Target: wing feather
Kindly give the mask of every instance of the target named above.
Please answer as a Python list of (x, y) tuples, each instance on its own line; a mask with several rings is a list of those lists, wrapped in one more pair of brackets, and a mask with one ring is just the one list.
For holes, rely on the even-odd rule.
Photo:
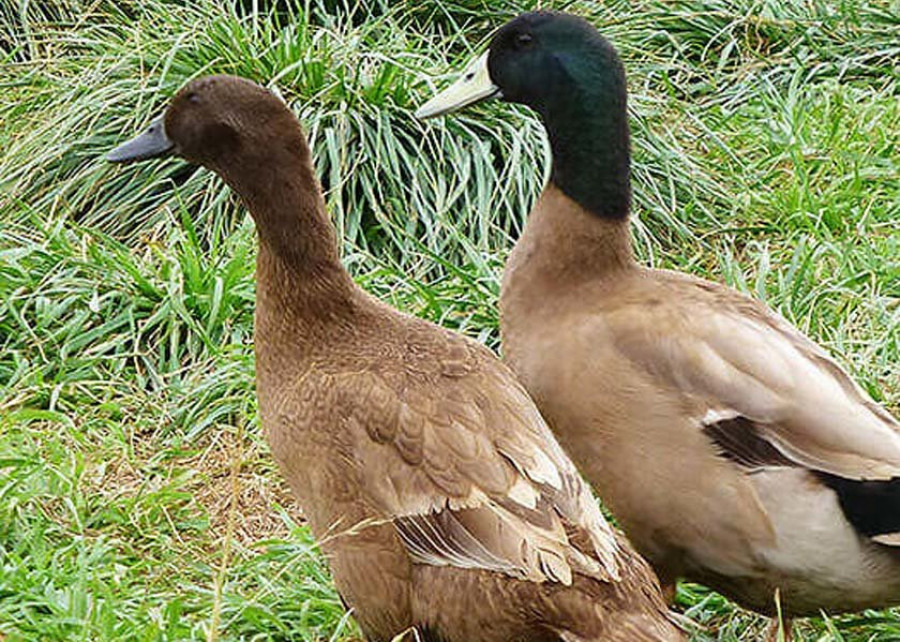
[(707, 416), (746, 417), (784, 455), (804, 466), (853, 479), (887, 480), (900, 475), (900, 424), (863, 392), (825, 352), (768, 309), (735, 292), (707, 284), (687, 293), (683, 306), (651, 306), (633, 302), (604, 316), (618, 350), (654, 376), (658, 384), (679, 390), (698, 411), (698, 426), (708, 425)]
[[(410, 363), (403, 378), (385, 376), (376, 369), (334, 376), (345, 427), (355, 435), (357, 468), (372, 502), (390, 519), (414, 561), (425, 564), (487, 569), (539, 582), (548, 581), (572, 584), (574, 572), (605, 580), (619, 578), (616, 536), (600, 512), (592, 495), (514, 376), (489, 351), (466, 339), (447, 333), (442, 340), (411, 338)], [(582, 550), (569, 538), (566, 530), (575, 528), (593, 548)]]
[(763, 305), (723, 287), (681, 276), (672, 276), (679, 295), (679, 305), (659, 306), (633, 299), (603, 316), (604, 330), (610, 332), (618, 351), (649, 374), (655, 385), (665, 387), (682, 396), (686, 408), (696, 413), (696, 423), (721, 455), (752, 472), (771, 467), (804, 467), (837, 494), (845, 515), (859, 533), (885, 545), (900, 546), (900, 423), (874, 402), (825, 351)]

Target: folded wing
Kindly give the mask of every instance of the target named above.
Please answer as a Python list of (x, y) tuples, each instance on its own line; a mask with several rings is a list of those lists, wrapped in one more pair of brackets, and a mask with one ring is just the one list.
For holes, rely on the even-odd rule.
[[(377, 370), (333, 377), (347, 429), (357, 436), (356, 468), (364, 478), (361, 484), (382, 513), (390, 515), (399, 536), (417, 563), (493, 570), (524, 579), (571, 584), (574, 572), (605, 580), (618, 578), (615, 535), (602, 516), (590, 492), (540, 416), (533, 403), (509, 371), (485, 349), (461, 337), (449, 334), (427, 339), (427, 350), (412, 350), (404, 376), (378, 374)], [(409, 345), (422, 347), (413, 336)]]
[[(863, 533), (889, 544), (900, 527), (900, 428), (898, 422), (859, 388), (849, 376), (820, 348), (767, 308), (734, 292), (704, 284), (687, 291), (690, 306), (656, 306), (633, 302), (603, 316), (619, 350), (652, 377), (656, 385), (666, 386), (684, 396), (687, 406), (697, 409), (697, 428), (704, 430), (720, 453), (751, 471), (768, 466), (797, 466), (809, 469), (838, 493), (846, 516)], [(875, 518), (879, 512), (891, 518)]]

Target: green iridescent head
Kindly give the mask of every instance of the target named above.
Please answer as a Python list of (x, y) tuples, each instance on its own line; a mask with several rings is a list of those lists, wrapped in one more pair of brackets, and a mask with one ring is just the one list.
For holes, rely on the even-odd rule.
[(623, 66), (614, 48), (589, 22), (577, 16), (554, 12), (532, 12), (519, 16), (502, 27), (492, 38), (488, 51), (467, 67), (458, 81), (426, 103), (416, 114), (419, 118), (430, 118), (494, 97), (526, 105), (538, 112), (547, 130), (553, 151), (554, 161), (551, 179), (560, 189), (587, 209), (601, 216), (616, 218), (627, 216), (630, 200), (630, 164), (626, 82)]

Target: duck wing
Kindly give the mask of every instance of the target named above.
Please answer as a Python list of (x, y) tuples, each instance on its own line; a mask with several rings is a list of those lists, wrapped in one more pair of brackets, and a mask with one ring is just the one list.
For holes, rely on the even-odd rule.
[(723, 455), (751, 471), (768, 466), (797, 466), (809, 469), (838, 494), (845, 514), (859, 531), (883, 543), (900, 545), (900, 423), (869, 397), (826, 352), (765, 306), (726, 288), (698, 280), (672, 277), (660, 286), (669, 290), (643, 301), (636, 297), (602, 314), (618, 351), (651, 375), (655, 385), (664, 386), (684, 396), (687, 407), (695, 409), (697, 423)]
[(605, 580), (618, 578), (616, 535), (601, 514), (591, 492), (553, 436), (528, 395), (507, 368), (485, 348), (470, 340), (415, 321), (407, 332), (402, 370), (373, 368), (359, 373), (335, 375), (330, 383), (338, 397), (345, 429), (356, 436), (353, 455), (361, 486), (382, 514), (388, 515), (415, 563), (496, 570), (515, 577), (571, 584), (573, 572)]

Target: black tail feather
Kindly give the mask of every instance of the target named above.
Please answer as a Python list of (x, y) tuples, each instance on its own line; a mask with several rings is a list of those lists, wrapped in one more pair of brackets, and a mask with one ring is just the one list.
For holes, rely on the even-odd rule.
[(817, 471), (816, 476), (838, 494), (841, 507), (848, 520), (862, 534), (869, 537), (892, 534), (900, 532), (900, 478), (883, 481), (865, 481), (853, 480)]
[[(841, 508), (846, 518), (860, 534), (871, 538), (900, 533), (900, 477), (882, 481), (865, 481), (846, 478), (821, 471), (809, 471), (837, 494)], [(753, 421), (740, 416), (706, 424), (703, 428), (704, 432), (711, 440), (723, 457), (751, 471), (762, 468), (783, 466), (805, 467), (783, 454), (760, 433)]]

